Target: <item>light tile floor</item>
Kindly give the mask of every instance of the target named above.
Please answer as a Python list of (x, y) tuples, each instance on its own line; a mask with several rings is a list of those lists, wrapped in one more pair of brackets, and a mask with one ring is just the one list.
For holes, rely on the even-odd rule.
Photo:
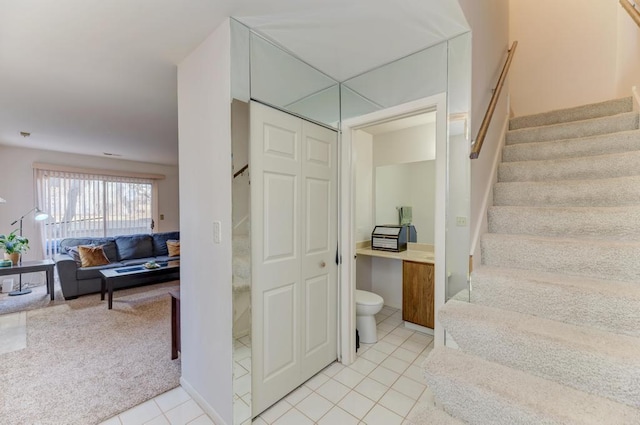
[[(259, 416), (252, 423), (258, 425), (303, 425), (307, 424), (336, 425), (407, 425), (406, 419), (420, 402), (432, 402), (432, 396), (423, 379), (420, 366), (433, 347), (433, 337), (403, 327), (400, 310), (384, 307), (376, 319), (378, 323), (378, 342), (374, 344), (362, 344), (355, 362), (347, 367), (337, 362), (330, 365)], [(147, 424), (177, 425), (197, 425), (214, 424), (183, 389), (176, 388), (103, 423), (102, 425), (141, 425)], [(237, 382), (244, 377), (248, 385), (234, 385), (234, 398), (245, 404), (234, 403), (234, 410), (245, 418), (248, 407), (250, 382), (250, 338), (235, 343), (235, 359), (234, 370)]]

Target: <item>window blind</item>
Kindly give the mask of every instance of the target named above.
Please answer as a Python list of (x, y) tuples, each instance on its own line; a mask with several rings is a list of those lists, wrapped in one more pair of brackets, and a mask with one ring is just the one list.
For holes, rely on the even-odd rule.
[(59, 241), (65, 238), (90, 238), (139, 233), (151, 233), (153, 223), (154, 189), (155, 179), (125, 176), (94, 174), (35, 168), (34, 172), (39, 207), (48, 213), (49, 217), (42, 227), (45, 257), (50, 258), (59, 251)]

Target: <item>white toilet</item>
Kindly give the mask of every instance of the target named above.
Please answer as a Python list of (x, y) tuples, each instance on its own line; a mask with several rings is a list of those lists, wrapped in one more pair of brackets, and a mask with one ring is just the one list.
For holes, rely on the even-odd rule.
[(360, 342), (369, 344), (377, 342), (377, 330), (375, 316), (382, 308), (384, 301), (382, 297), (374, 293), (361, 290), (356, 290), (355, 298), (356, 300), (356, 327), (359, 334)]

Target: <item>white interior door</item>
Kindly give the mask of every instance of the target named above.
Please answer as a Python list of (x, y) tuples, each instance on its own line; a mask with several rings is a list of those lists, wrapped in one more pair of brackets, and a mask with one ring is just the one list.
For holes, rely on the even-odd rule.
[(252, 408), (254, 417), (283, 397), (336, 358), (337, 274), (335, 258), (337, 245), (337, 136), (335, 132), (252, 101), (250, 113), (251, 128), (250, 159), (252, 177), (251, 190), (252, 302)]

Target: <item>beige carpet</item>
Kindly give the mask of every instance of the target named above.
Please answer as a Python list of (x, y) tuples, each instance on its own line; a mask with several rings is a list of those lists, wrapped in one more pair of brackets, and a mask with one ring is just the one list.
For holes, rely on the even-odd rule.
[[(458, 349), (436, 347), (424, 362), (425, 377), (439, 407), (453, 418), (472, 425), (561, 424), (640, 424), (640, 330), (640, 232), (638, 228), (640, 212), (640, 116), (628, 98), (514, 119), (508, 132), (488, 217), (488, 231), (481, 239), (481, 265), (472, 270), (469, 292), (460, 293), (459, 300), (450, 300), (438, 311), (438, 320)], [(424, 418), (431, 414), (425, 406)]]
[[(0, 293), (0, 315), (36, 309), (57, 305), (64, 304), (65, 300), (61, 291), (59, 282), (56, 282), (54, 290), (55, 300), (50, 300), (50, 296), (46, 290), (46, 286), (44, 283), (23, 285), (32, 290), (30, 294), (15, 296), (10, 296), (6, 293)], [(18, 284), (15, 282), (14, 290), (18, 290)], [(2, 281), (2, 277), (0, 277), (0, 282)]]
[(170, 298), (168, 291), (177, 287), (178, 281), (121, 291), (115, 294), (113, 310), (108, 310), (105, 302), (101, 302), (98, 295), (85, 296), (59, 305), (27, 312), (27, 349), (0, 355), (0, 424), (83, 425), (96, 424), (179, 385), (180, 360), (170, 360)]

